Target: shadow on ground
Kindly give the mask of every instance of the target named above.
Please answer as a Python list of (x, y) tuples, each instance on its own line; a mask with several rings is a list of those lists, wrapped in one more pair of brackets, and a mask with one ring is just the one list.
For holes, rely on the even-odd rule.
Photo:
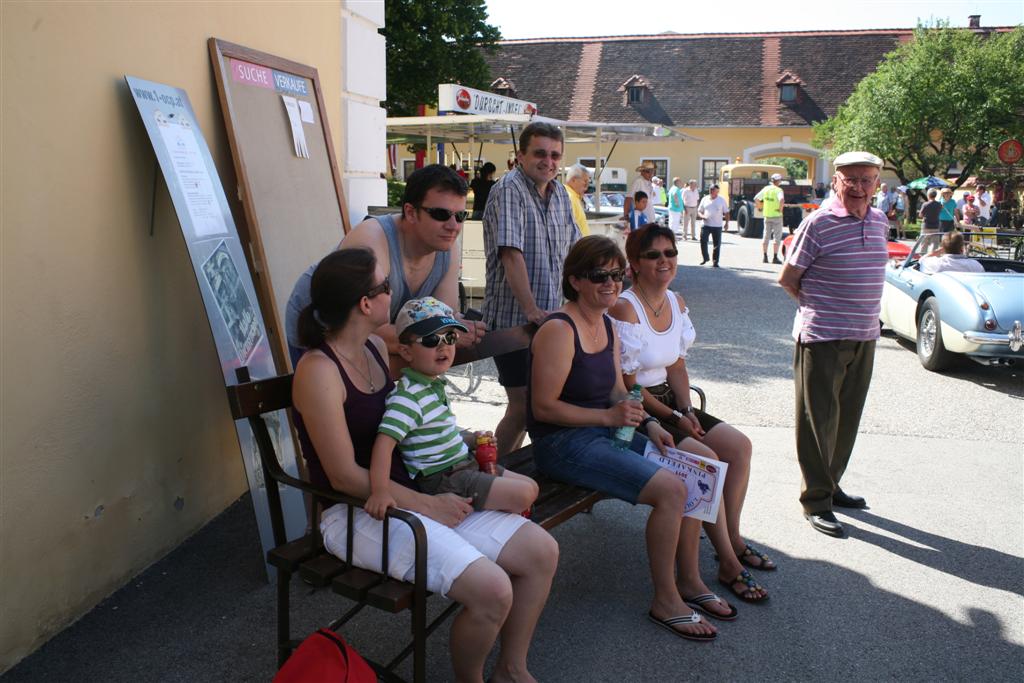
[[(609, 500), (554, 531), (562, 549), (554, 590), (534, 640), (530, 668), (541, 681), (662, 681), (701, 677), (715, 680), (934, 679), (1006, 680), (1008, 671), (1020, 670), (1023, 649), (1010, 641), (998, 616), (982, 609), (971, 610), (966, 625), (912, 599), (877, 588), (868, 577), (833, 563), (802, 559), (759, 543), (780, 564), (779, 572), (758, 574), (773, 594), (763, 606), (739, 603), (740, 619), (720, 625), (720, 638), (712, 645), (685, 642), (645, 621), (651, 587), (644, 552), (644, 509)], [(7, 673), (3, 682), (51, 680), (154, 681), (268, 681), (274, 673), (274, 589), (265, 579), (250, 502), (247, 494), (192, 538)], [(995, 578), (1000, 571), (1019, 577), (1005, 555), (941, 539), (862, 512), (860, 518), (936, 548), (912, 559), (945, 568), (935, 553), (952, 561), (967, 554), (976, 573), (966, 578), (1015, 591)], [(343, 632), (364, 655), (387, 658), (407, 632), (407, 617), (390, 618), (368, 609)], [(294, 630), (306, 634), (335, 617), (351, 603), (325, 591), (294, 582)], [(428, 657), (432, 681), (450, 680), (446, 633), (436, 633)], [(709, 545), (702, 543), (702, 569), (709, 584), (716, 571)], [(865, 530), (851, 529), (851, 536), (867, 538)], [(836, 553), (843, 553), (843, 541), (836, 541)], [(444, 604), (436, 598), (434, 611)]]

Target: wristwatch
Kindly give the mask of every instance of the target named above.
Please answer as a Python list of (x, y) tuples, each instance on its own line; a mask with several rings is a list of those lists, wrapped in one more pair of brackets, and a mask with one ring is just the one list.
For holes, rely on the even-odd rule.
[(640, 422), (639, 427), (646, 432), (647, 425), (653, 422), (655, 423), (659, 422), (658, 418), (651, 415), (649, 415)]
[(684, 411), (680, 411), (675, 409), (672, 410), (672, 414), (677, 420), (681, 418), (685, 415), (688, 415), (694, 412), (692, 406), (688, 406)]

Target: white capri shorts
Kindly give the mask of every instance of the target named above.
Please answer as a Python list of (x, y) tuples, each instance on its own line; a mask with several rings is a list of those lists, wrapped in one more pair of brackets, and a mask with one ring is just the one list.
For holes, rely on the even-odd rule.
[(679, 233), (681, 232), (680, 228), (683, 214), (682, 212), (673, 211), (669, 210), (669, 226), (673, 233)]
[[(504, 512), (489, 510), (471, 513), (454, 529), (418, 513), (413, 512), (423, 523), (427, 537), (427, 590), (446, 596), (452, 584), (470, 564), (482, 557), (495, 561), (505, 545), (520, 527), (531, 522), (522, 516)], [(354, 516), (353, 563), (358, 567), (374, 571), (380, 571), (383, 522), (374, 519), (362, 509), (357, 509)], [(388, 574), (395, 579), (411, 581), (415, 570), (413, 537), (408, 525), (399, 520), (389, 519), (390, 546)], [(342, 560), (346, 560), (347, 505), (337, 504), (325, 511), (321, 520), (320, 527), (326, 549)]]

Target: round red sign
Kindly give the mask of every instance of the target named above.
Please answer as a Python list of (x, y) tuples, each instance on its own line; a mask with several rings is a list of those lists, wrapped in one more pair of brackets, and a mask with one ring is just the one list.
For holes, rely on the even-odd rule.
[(456, 94), (456, 103), (461, 109), (468, 110), (471, 105), (471, 97), (469, 92), (465, 89), (459, 89)]
[(1016, 164), (1024, 155), (1024, 147), (1020, 141), (1013, 139), (1009, 139), (1000, 144), (998, 151), (998, 157), (1003, 163), (1010, 164)]

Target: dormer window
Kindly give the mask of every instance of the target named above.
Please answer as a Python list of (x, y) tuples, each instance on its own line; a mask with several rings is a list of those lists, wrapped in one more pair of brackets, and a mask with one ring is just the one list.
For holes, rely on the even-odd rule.
[(638, 74), (634, 74), (618, 88), (618, 92), (625, 92), (624, 103), (627, 106), (637, 106), (645, 104), (652, 88), (649, 81), (644, 77)]
[(801, 89), (804, 84), (800, 78), (791, 72), (787, 71), (776, 81), (776, 85), (779, 89), (779, 102), (785, 104), (795, 104), (799, 102)]
[(514, 84), (510, 81), (502, 77), (500, 77), (492, 82), (489, 89), (496, 94), (515, 99), (518, 98)]

